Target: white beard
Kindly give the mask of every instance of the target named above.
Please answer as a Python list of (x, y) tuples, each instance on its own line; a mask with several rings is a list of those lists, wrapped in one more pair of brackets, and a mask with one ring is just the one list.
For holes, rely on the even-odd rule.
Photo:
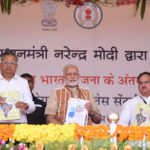
[(66, 80), (65, 81), (68, 86), (73, 86), (71, 87), (76, 86), (77, 86), (79, 82), (79, 80), (74, 81), (76, 80), (72, 81), (71, 79), (70, 81)]

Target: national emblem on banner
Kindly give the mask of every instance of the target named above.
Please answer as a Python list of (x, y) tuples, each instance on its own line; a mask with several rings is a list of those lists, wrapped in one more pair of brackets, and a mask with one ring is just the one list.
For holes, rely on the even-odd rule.
[(95, 3), (91, 2), (84, 2), (83, 5), (79, 6), (77, 6), (74, 12), (75, 19), (78, 25), (84, 28), (89, 29), (93, 28), (99, 25), (102, 19), (102, 11), (100, 7)]

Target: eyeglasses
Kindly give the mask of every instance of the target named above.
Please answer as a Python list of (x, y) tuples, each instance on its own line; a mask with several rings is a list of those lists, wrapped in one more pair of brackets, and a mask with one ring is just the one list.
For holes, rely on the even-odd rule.
[(80, 75), (77, 73), (67, 73), (66, 76), (72, 76), (72, 75), (76, 76)]
[(150, 81), (143, 81), (145, 82), (139, 81), (138, 84), (141, 85), (146, 84), (150, 84)]
[(28, 80), (27, 79), (28, 83), (33, 83), (33, 81), (32, 80)]
[(7, 65), (12, 65), (13, 66), (17, 64), (16, 62), (9, 62), (5, 61), (3, 62), (2, 63), (2, 64)]

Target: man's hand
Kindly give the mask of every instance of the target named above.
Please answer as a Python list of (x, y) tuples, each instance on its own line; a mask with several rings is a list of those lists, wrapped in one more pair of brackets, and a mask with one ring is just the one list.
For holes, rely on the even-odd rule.
[(19, 108), (27, 110), (29, 107), (27, 103), (21, 102), (17, 102), (16, 104), (16, 108)]
[(93, 113), (90, 102), (89, 102), (85, 104), (85, 107), (90, 115)]
[(46, 115), (46, 124), (52, 123), (57, 124), (61, 124), (59, 125), (63, 124), (60, 120), (56, 119), (56, 116), (54, 115)]
[(102, 118), (101, 114), (97, 113), (93, 110), (90, 102), (86, 103), (85, 107), (88, 111), (88, 113), (91, 119), (94, 123), (99, 124), (101, 122)]

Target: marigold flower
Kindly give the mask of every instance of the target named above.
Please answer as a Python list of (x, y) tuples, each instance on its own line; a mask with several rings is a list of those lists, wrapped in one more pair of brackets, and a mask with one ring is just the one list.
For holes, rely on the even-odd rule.
[(126, 145), (124, 148), (124, 150), (132, 150), (132, 147), (130, 145)]
[(88, 150), (88, 147), (85, 145), (83, 145), (81, 150)]
[(101, 150), (106, 150), (108, 149), (102, 148), (98, 149)]
[(5, 124), (1, 124), (0, 127), (0, 137), (2, 141), (6, 141), (13, 136), (15, 128), (15, 125), (13, 124), (9, 125)]
[(112, 150), (117, 150), (118, 148), (116, 144), (112, 144), (110, 145), (111, 149)]
[(68, 150), (75, 150), (75, 146), (76, 148), (75, 144), (69, 144), (68, 146)]
[(42, 142), (38, 142), (36, 145), (37, 150), (43, 150), (43, 143)]

